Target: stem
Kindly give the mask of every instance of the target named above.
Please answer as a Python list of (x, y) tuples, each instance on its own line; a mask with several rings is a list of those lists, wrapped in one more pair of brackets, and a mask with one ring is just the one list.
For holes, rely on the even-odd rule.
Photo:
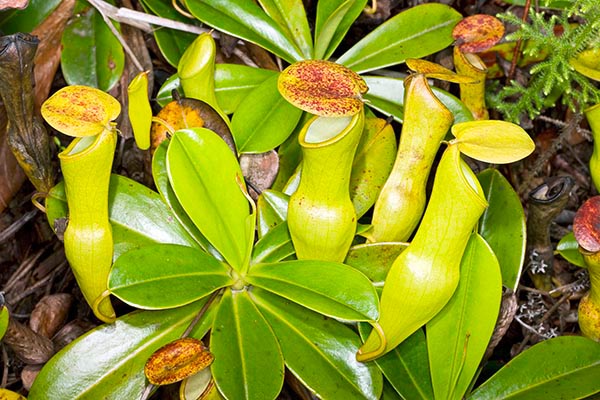
[[(522, 39), (518, 39), (515, 48), (513, 52), (513, 57), (511, 62), (511, 66), (507, 78), (507, 83), (513, 80), (515, 74), (522, 43)], [(531, 0), (526, 0), (524, 8), (524, 13), (522, 19), (523, 23), (527, 20), (531, 4)]]
[(186, 329), (181, 336), (181, 338), (188, 337), (192, 330), (197, 325), (201, 318), (205, 315), (207, 310), (217, 297), (222, 293), (224, 289), (216, 291), (212, 293), (208, 300), (201, 309)]

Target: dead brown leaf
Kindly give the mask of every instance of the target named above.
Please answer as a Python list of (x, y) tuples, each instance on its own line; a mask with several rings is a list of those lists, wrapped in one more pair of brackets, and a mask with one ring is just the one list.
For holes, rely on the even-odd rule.
[(3, 106), (0, 102), (0, 214), (7, 207), (9, 202), (19, 189), (25, 180), (25, 175), (18, 163), (6, 141), (5, 137), (7, 120), (5, 111)]
[(29, 2), (29, 0), (0, 0), (0, 11), (2, 11), (10, 9), (23, 9), (27, 7)]

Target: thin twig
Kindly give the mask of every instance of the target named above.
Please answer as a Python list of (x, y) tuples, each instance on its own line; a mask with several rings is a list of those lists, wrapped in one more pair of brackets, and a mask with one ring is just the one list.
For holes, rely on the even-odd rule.
[[(539, 116), (535, 118), (543, 121), (548, 122), (557, 126), (563, 128), (568, 126), (568, 124), (560, 120), (542, 115), (539, 115)], [(582, 134), (588, 142), (594, 141), (593, 140), (592, 132), (590, 130), (578, 127), (576, 129), (577, 132)]]
[[(507, 76), (507, 82), (512, 81), (515, 75), (518, 61), (521, 49), (522, 39), (518, 39), (516, 43), (515, 48), (513, 52), (513, 57), (511, 62), (511, 66), (509, 72)], [(526, 22), (531, 4), (531, 0), (526, 0), (524, 7), (524, 13), (522, 19), (523, 22)]]
[(193, 329), (204, 315), (210, 306), (218, 296), (221, 294), (222, 290), (218, 290), (213, 292), (210, 297), (201, 309), (197, 314), (194, 319), (183, 333), (180, 338), (186, 338), (191, 333)]
[(35, 209), (24, 214), (15, 221), (9, 226), (5, 229), (0, 232), (0, 244), (4, 243), (20, 230), (25, 224), (31, 220), (37, 215), (38, 211), (39, 210)]
[(8, 380), (9, 360), (5, 345), (3, 344), (1, 345), (2, 351), (3, 371), (1, 385), (2, 388), (5, 388), (7, 386)]

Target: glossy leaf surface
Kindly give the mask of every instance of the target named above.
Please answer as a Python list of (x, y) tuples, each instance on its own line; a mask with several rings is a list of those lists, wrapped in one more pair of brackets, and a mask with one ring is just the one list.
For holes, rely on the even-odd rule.
[[(176, 131), (167, 150), (167, 167), (171, 183), (178, 199), (187, 213), (206, 238), (224, 257), (233, 268), (239, 270), (243, 267), (250, 250), (249, 233), (246, 228), (246, 219), (249, 215), (248, 202), (236, 180), (241, 179), (242, 174), (236, 159), (229, 148), (221, 138), (211, 131), (203, 128), (195, 128)], [(214, 165), (220, 165), (219, 169), (215, 169)]]
[(61, 66), (64, 77), (69, 85), (83, 85), (95, 87), (105, 91), (110, 90), (118, 81), (123, 71), (125, 63), (124, 52), (118, 40), (109, 29), (96, 9), (86, 2), (79, 0), (75, 7), (74, 17), (64, 30), (62, 37), (62, 43)]
[(257, 203), (257, 221), (258, 237), (261, 238), (272, 229), (280, 223), (287, 219), (287, 211), (289, 199), (289, 196), (277, 191), (268, 189), (262, 192), (258, 198)]
[(200, 299), (218, 289), (233, 284), (233, 280), (229, 274), (229, 267), (203, 251), (189, 247), (169, 244), (156, 244), (132, 250), (120, 256), (114, 264), (111, 270), (108, 282), (110, 292), (125, 302), (138, 308), (147, 309), (161, 309), (179, 307)]
[(242, 65), (232, 64), (217, 64), (215, 67), (215, 90), (218, 103), (225, 113), (229, 114), (234, 113), (245, 98), (253, 89), (257, 87), (270, 77), (274, 76), (278, 72), (260, 68), (255, 68)]
[(216, 258), (222, 260), (222, 256), (218, 252), (202, 234), (194, 224), (181, 205), (175, 194), (169, 181), (166, 163), (166, 155), (169, 141), (164, 141), (155, 151), (152, 160), (152, 174), (155, 185), (163, 201), (190, 236), (199, 244), (202, 249), (211, 254)]
[(4, 11), (0, 17), (0, 24), (2, 28), (3, 34), (7, 35), (19, 32), (31, 32), (56, 9), (61, 2), (61, 0), (29, 0), (26, 8), (19, 10)]
[[(172, 310), (134, 312), (117, 319), (114, 324), (103, 325), (78, 338), (54, 356), (44, 367), (36, 379), (29, 395), (30, 400), (92, 399), (107, 398), (129, 399), (140, 398), (146, 384), (143, 367), (149, 356), (158, 348), (179, 337), (203, 305), (203, 301)], [(208, 329), (213, 314), (209, 312), (196, 328), (192, 336), (201, 338)]]
[[(339, 319), (353, 321), (373, 321), (377, 319), (379, 314), (377, 293), (369, 280), (360, 272), (341, 263), (307, 260), (296, 260), (292, 261), (257, 265), (253, 266), (246, 278), (250, 284), (272, 292), (322, 314)], [(343, 281), (343, 285), (338, 284)]]
[[(113, 230), (114, 252), (114, 259), (127, 250), (152, 243), (170, 243), (193, 247), (199, 247), (193, 238), (189, 235), (162, 201), (159, 194), (144, 186), (130, 179), (120, 175), (112, 175), (109, 190), (109, 217)], [(46, 200), (47, 217), (51, 226), (54, 226), (57, 219), (67, 217), (68, 211), (64, 189), (64, 184), (60, 183), (52, 189), (49, 196)]]
[(312, 58), (313, 53), (311, 32), (302, 0), (259, 0), (259, 3), (266, 12), (279, 26), (285, 33), (287, 37), (293, 40), (305, 58)]
[(362, 244), (351, 247), (344, 263), (351, 266), (365, 274), (370, 280), (377, 284), (382, 285), (392, 264), (400, 253), (409, 245), (405, 243), (369, 243), (367, 244)]
[(586, 265), (583, 257), (579, 249), (579, 245), (572, 231), (561, 239), (557, 245), (556, 249), (560, 255), (564, 258), (569, 262), (579, 267), (586, 268)]
[(382, 389), (382, 376), (374, 364), (366, 364), (356, 361), (355, 354), (360, 344), (360, 339), (354, 331), (337, 321), (322, 316), (290, 301), (257, 288), (253, 288), (251, 293), (252, 297), (278, 338), (287, 368), (314, 393), (321, 398), (332, 399), (378, 399)]
[(251, 400), (256, 399), (275, 399), (279, 393), (283, 384), (284, 372), (283, 358), (278, 342), (270, 326), (249, 297), (245, 290), (233, 292), (226, 290), (220, 303), (211, 333), (211, 350), (215, 356), (215, 361), (211, 368), (213, 376), (220, 391), (226, 398)]
[(246, 153), (262, 153), (273, 149), (285, 141), (294, 129), (300, 118), (302, 111), (289, 103), (277, 92), (277, 76), (270, 77), (247, 95), (237, 109), (232, 119), (231, 128), (239, 152)]
[(137, 75), (130, 83), (128, 87), (128, 114), (131, 124), (135, 140), (138, 147), (143, 150), (147, 150), (150, 146), (150, 131), (152, 120), (152, 111), (148, 96), (148, 79), (147, 72), (142, 72)]
[(450, 45), (453, 40), (451, 34), (453, 27), (462, 17), (458, 12), (446, 5), (432, 3), (413, 7), (388, 20), (370, 33), (339, 58), (337, 62), (350, 68), (360, 73), (404, 62), (408, 58), (420, 58), (438, 51)]
[[(365, 99), (369, 101), (369, 106), (387, 115), (392, 115), (397, 121), (402, 122), (404, 109), (404, 83), (402, 79), (376, 76), (365, 76), (364, 78), (370, 90), (364, 95)], [(459, 99), (447, 92), (435, 87), (431, 87), (432, 91), (435, 95), (452, 113), (454, 117), (454, 123), (464, 122), (473, 120), (473, 116), (466, 106)]]
[[(197, 35), (190, 33), (163, 27), (158, 28), (153, 30), (154, 38), (162, 54), (170, 65), (176, 67), (186, 48), (193, 42)], [(193, 24), (195, 21), (184, 16), (175, 10), (168, 1), (160, 0), (142, 0), (141, 3), (146, 12), (151, 12), (156, 15), (164, 18), (189, 24)]]
[(396, 137), (392, 126), (382, 119), (378, 118), (366, 118), (362, 135), (354, 158), (350, 180), (350, 195), (358, 218), (365, 214), (374, 204), (393, 167), (397, 152)]
[(469, 241), (461, 262), (460, 277), (459, 284), (453, 296), (445, 307), (426, 325), (428, 350), (433, 387), (436, 398), (455, 399), (462, 399), (477, 371), (495, 327), (502, 295), (502, 284), (499, 264), (492, 250), (481, 236), (474, 234)]
[(595, 342), (587, 338), (575, 336), (564, 336), (540, 342), (516, 357), (472, 393), (468, 398), (469, 400), (498, 399), (543, 399), (550, 400), (584, 398), (600, 391), (600, 383), (597, 378), (600, 373), (600, 346)]
[(121, 111), (121, 105), (115, 98), (100, 90), (88, 86), (74, 85), (65, 87), (54, 94), (43, 104), (40, 111), (44, 119), (54, 128), (64, 134), (75, 137), (93, 136), (102, 132), (110, 123), (118, 117)]
[(368, 89), (363, 79), (355, 72), (339, 64), (322, 60), (306, 60), (292, 64), (279, 74), (277, 87), (280, 93), (288, 102), (305, 111), (324, 117), (341, 117), (354, 115), (362, 109), (362, 96)]
[(340, 43), (343, 39), (352, 24), (359, 16), (365, 7), (368, 0), (330, 0), (318, 2), (315, 29), (315, 50), (314, 59), (329, 59)]
[(219, 0), (185, 0), (186, 5), (191, 14), (204, 23), (221, 31), (259, 45), (289, 62), (297, 61), (306, 58), (294, 43), (294, 39), (287, 36), (285, 32), (255, 3), (244, 0), (227, 1)]
[(497, 169), (488, 169), (479, 173), (478, 178), (484, 192), (489, 205), (480, 219), (479, 226), (480, 233), (493, 250), (499, 262), (502, 274), (502, 284), (507, 287), (516, 290), (525, 256), (526, 242), (526, 234), (525, 215), (519, 197), (510, 184)]
[(506, 121), (496, 120), (480, 120), (476, 121), (466, 122), (453, 125), (451, 129), (452, 133), (456, 138), (456, 142), (461, 152), (475, 159), (491, 163), (510, 163), (523, 159), (533, 152), (535, 145), (533, 141), (525, 131), (519, 126)]
[[(378, 359), (375, 362), (397, 394), (400, 394), (403, 399), (428, 400), (434, 399), (430, 373), (426, 339), (423, 329), (419, 329), (393, 350), (389, 353)], [(368, 326), (365, 324), (359, 324), (359, 331), (362, 337), (366, 337), (368, 333)]]
[(254, 265), (261, 263), (274, 263), (285, 259), (295, 254), (295, 250), (291, 239), (286, 220), (276, 226), (259, 239), (254, 246), (253, 250), (251, 263)]

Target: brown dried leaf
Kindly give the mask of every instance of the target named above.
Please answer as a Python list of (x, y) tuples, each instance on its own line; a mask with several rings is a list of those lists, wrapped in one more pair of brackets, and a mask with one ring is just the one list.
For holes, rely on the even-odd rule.
[(7, 207), (12, 198), (17, 192), (25, 180), (25, 174), (24, 174), (6, 141), (6, 114), (3, 106), (0, 104), (0, 214)]
[(170, 343), (157, 350), (148, 360), (145, 365), (144, 372), (150, 383), (157, 385), (164, 385), (177, 382), (197, 373), (211, 364), (214, 358), (212, 354), (204, 346), (200, 340), (192, 338), (183, 338)]
[(504, 34), (504, 26), (500, 20), (490, 15), (482, 14), (477, 14), (465, 18), (456, 25), (452, 33), (457, 45), (462, 53), (476, 53), (484, 51), (490, 48), (497, 43), (498, 43)]
[(10, 9), (23, 9), (27, 7), (29, 3), (29, 0), (0, 0), (0, 11), (2, 11)]
[(26, 365), (21, 372), (21, 380), (24, 388), (29, 391), (34, 381), (37, 377), (43, 366), (44, 365)]
[(234, 153), (236, 152), (234, 141), (228, 126), (221, 116), (211, 107), (201, 100), (187, 98), (183, 98), (169, 103), (157, 114), (156, 118), (165, 122), (163, 123), (153, 122), (151, 132), (151, 148), (153, 152), (168, 136), (170, 130), (175, 131), (186, 128), (203, 127), (211, 130), (218, 134), (228, 145)]
[(278, 79), (278, 88), (280, 93), (288, 102), (301, 109), (316, 115), (327, 117), (339, 117), (353, 115), (360, 111), (363, 104), (361, 95), (367, 92), (368, 88), (364, 80), (353, 71), (339, 64), (321, 60), (307, 60), (292, 64), (281, 73)]
[(240, 157), (240, 166), (246, 182), (249, 187), (249, 193), (256, 202), (259, 194), (254, 189), (258, 190), (260, 192), (270, 188), (276, 178), (279, 168), (279, 157), (276, 151), (272, 150), (268, 152), (255, 154), (242, 154)]
[(578, 210), (573, 221), (573, 232), (578, 243), (584, 250), (592, 253), (596, 253), (600, 251), (600, 196), (595, 196), (588, 199)]
[(34, 332), (26, 326), (18, 322), (11, 319), (9, 323), (8, 329), (2, 341), (11, 348), (19, 359), (28, 364), (42, 364), (49, 360), (55, 352), (53, 344), (51, 340)]
[(45, 296), (37, 303), (31, 314), (29, 323), (30, 327), (33, 331), (46, 337), (51, 338), (60, 328), (65, 322), (69, 312), (73, 299), (72, 295), (65, 293), (60, 293)]

